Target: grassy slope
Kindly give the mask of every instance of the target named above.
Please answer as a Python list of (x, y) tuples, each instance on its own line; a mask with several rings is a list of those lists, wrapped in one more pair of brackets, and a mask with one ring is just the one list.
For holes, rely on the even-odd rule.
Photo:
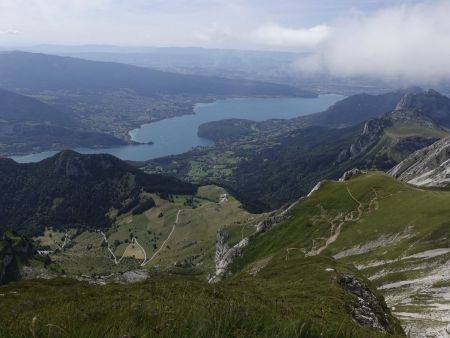
[[(0, 287), (0, 296), (6, 311), (0, 311), (0, 337), (61, 337), (115, 337), (122, 336), (155, 337), (183, 336), (209, 337), (252, 336), (267, 337), (278, 336), (293, 337), (382, 337), (380, 333), (357, 325), (351, 320), (349, 307), (356, 301), (355, 296), (341, 288), (337, 281), (342, 274), (351, 274), (368, 283), (356, 269), (325, 256), (309, 257), (286, 257), (285, 252), (280, 251), (254, 263), (217, 284), (208, 285), (204, 276), (198, 277), (161, 274), (151, 270), (152, 278), (142, 283), (127, 285), (109, 284), (105, 286), (97, 286), (65, 279), (25, 281)], [(176, 209), (183, 207), (189, 215), (181, 217), (169, 249), (163, 250), (161, 256), (151, 264), (172, 266), (178, 255), (189, 257), (201, 251), (202, 245), (183, 246), (183, 241), (194, 241), (208, 243), (208, 254), (212, 256), (217, 228), (225, 218), (229, 224), (228, 229), (232, 236), (231, 242), (235, 242), (247, 234), (246, 221), (253, 217), (240, 208), (238, 202), (232, 198), (222, 205), (215, 203), (224, 191), (216, 186), (201, 187), (195, 198), (196, 209), (184, 205), (187, 196), (175, 196), (173, 203), (155, 198), (157, 206), (154, 210), (138, 216), (124, 215), (117, 229), (109, 234), (110, 241), (121, 234), (128, 238), (130, 228), (141, 239), (145, 238), (148, 227), (152, 228), (152, 233), (162, 232), (165, 238), (164, 228), (174, 222)], [(97, 233), (84, 232), (74, 238), (72, 245), (52, 258), (69, 273), (79, 273), (80, 269), (89, 273), (126, 270), (136, 264), (132, 259), (119, 266), (113, 266)], [(389, 316), (393, 331), (402, 334), (398, 324)], [(202, 256), (196, 261), (205, 261), (212, 269), (212, 257)], [(61, 234), (54, 232), (52, 238), (61, 241)], [(156, 213), (163, 213), (164, 217), (158, 218)], [(121, 246), (115, 250), (120, 254)], [(49, 242), (48, 231), (45, 239)]]
[[(193, 206), (185, 204), (191, 196), (181, 195), (173, 195), (173, 201), (164, 200), (154, 194), (149, 194), (156, 202), (157, 206), (139, 215), (134, 215), (130, 212), (119, 217), (114, 227), (104, 230), (109, 242), (118, 258), (122, 256), (129, 245), (132, 237), (136, 237), (140, 245), (145, 249), (147, 258), (151, 257), (165, 243), (163, 248), (146, 267), (150, 268), (156, 266), (166, 269), (173, 266), (176, 261), (188, 266), (197, 266), (198, 271), (208, 273), (214, 271), (214, 265), (213, 261), (217, 231), (221, 226), (225, 226), (231, 235), (231, 242), (236, 242), (255, 229), (251, 226), (265, 216), (251, 214), (241, 208), (241, 204), (229, 195), (227, 202), (219, 204), (220, 195), (226, 191), (218, 186), (205, 186), (199, 188), (197, 193), (193, 198)], [(69, 275), (94, 274), (109, 274), (113, 272), (121, 272), (138, 267), (143, 258), (143, 251), (136, 245), (127, 249), (127, 256), (135, 256), (136, 260), (131, 258), (122, 260), (119, 265), (113, 265), (112, 258), (105, 246), (102, 246), (103, 238), (99, 232), (85, 231), (77, 235), (72, 231), (72, 241), (67, 248), (52, 255), (52, 259), (55, 264), (55, 268)], [(56, 243), (61, 243), (62, 233), (53, 231), (51, 239), (48, 233), (44, 237), (38, 238), (42, 244), (50, 244), (51, 249), (57, 249)], [(175, 229), (172, 231), (179, 210), (181, 209)], [(171, 232), (170, 240), (166, 241)]]
[[(239, 274), (218, 284), (210, 285), (203, 280), (190, 277), (170, 276), (154, 276), (147, 282), (130, 285), (118, 285), (96, 286), (69, 280), (27, 281), (0, 287), (4, 309), (0, 314), (0, 337), (119, 337), (124, 336), (157, 337), (274, 337), (382, 337), (380, 333), (354, 325), (347, 313), (348, 303), (354, 301), (354, 297), (339, 287), (335, 280), (338, 273), (358, 273), (353, 269), (342, 265), (331, 259), (323, 257), (298, 258), (287, 261), (281, 256), (272, 258), (263, 271), (254, 277), (245, 273)], [(334, 272), (327, 272), (324, 268), (335, 268)]]
[[(380, 168), (382, 169), (389, 168), (401, 161), (415, 151), (423, 147), (432, 143), (437, 139), (448, 136), (448, 130), (437, 128), (429, 128), (413, 122), (395, 122), (391, 127), (387, 128), (381, 136), (378, 142), (365, 152), (361, 158), (356, 161), (358, 166), (365, 165), (370, 168)], [(408, 144), (408, 140), (417, 140), (422, 138), (422, 141), (429, 139), (429, 143), (419, 143), (414, 146), (414, 142)]]
[[(236, 264), (236, 269), (251, 269), (260, 260), (275, 254), (285, 254), (288, 258), (301, 257), (315, 249), (323, 246), (343, 220), (339, 235), (323, 250), (322, 254), (335, 255), (340, 261), (357, 265), (362, 271), (376, 286), (384, 288), (383, 292), (391, 306), (395, 306), (397, 312), (406, 317), (406, 322), (411, 322), (411, 312), (428, 314), (431, 310), (448, 306), (448, 301), (437, 288), (448, 279), (448, 274), (440, 272), (439, 267), (445, 267), (449, 258), (450, 237), (448, 231), (450, 212), (450, 191), (419, 189), (396, 181), (383, 173), (372, 172), (352, 179), (347, 182), (327, 182), (310, 197), (300, 202), (294, 209), (294, 217), (254, 241), (244, 252), (244, 256)], [(406, 285), (398, 287), (391, 284), (402, 280)], [(443, 249), (436, 255), (430, 254), (428, 250)], [(410, 257), (419, 253), (425, 253), (425, 257)], [(426, 325), (442, 324), (442, 321), (436, 320), (433, 324), (419, 324)], [(330, 228), (333, 221), (335, 226), (334, 231)], [(360, 209), (361, 217), (357, 216)]]

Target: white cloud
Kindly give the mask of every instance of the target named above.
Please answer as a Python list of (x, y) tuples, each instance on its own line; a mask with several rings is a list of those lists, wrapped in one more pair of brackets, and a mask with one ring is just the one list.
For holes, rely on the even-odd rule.
[(273, 24), (261, 26), (251, 33), (252, 35), (259, 43), (273, 46), (292, 47), (307, 48), (315, 46), (322, 42), (329, 35), (330, 27), (325, 25), (318, 25), (310, 28), (302, 29), (298, 29), (288, 28)]
[(8, 29), (6, 30), (0, 30), (0, 34), (5, 35), (15, 35), (19, 34), (19, 31), (17, 30), (12, 29)]
[(401, 80), (408, 82), (432, 83), (450, 77), (450, 21), (448, 17), (450, 10), (450, 0), (435, 2), (400, 6), (388, 8), (369, 15), (358, 14), (338, 22), (327, 37), (317, 48), (311, 57), (299, 61), (299, 67), (304, 71), (310, 71), (327, 72), (338, 76), (369, 76), (377, 78)]

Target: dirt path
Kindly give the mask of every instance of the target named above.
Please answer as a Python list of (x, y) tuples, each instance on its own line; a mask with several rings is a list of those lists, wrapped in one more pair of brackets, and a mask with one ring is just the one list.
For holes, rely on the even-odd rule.
[(143, 262), (139, 265), (143, 267), (155, 258), (160, 251), (164, 248), (166, 244), (170, 239), (175, 229), (175, 228), (179, 221), (179, 217), (182, 210), (181, 208), (177, 213), (175, 222), (168, 236), (157, 251), (148, 259), (147, 258), (146, 250), (144, 248), (138, 241), (136, 238), (132, 238), (131, 243), (126, 247), (122, 256), (118, 259), (111, 247), (105, 234), (103, 231), (100, 231), (104, 241), (107, 245), (107, 249), (110, 253), (113, 258), (113, 260), (116, 265), (120, 263), (124, 257), (130, 257), (125, 254), (129, 248), (136, 245), (141, 249), (144, 255)]
[(146, 252), (143, 247), (139, 244), (136, 238), (132, 239), (130, 244), (126, 247), (122, 255), (118, 260), (117, 257), (112, 250), (110, 245), (104, 232), (100, 231), (100, 232), (103, 237), (104, 242), (107, 244), (107, 248), (111, 255), (112, 255), (114, 263), (117, 265), (126, 257), (130, 257), (130, 256), (126, 254), (128, 250), (134, 246), (135, 245), (139, 246), (142, 251), (144, 255), (144, 261), (146, 258)]
[(165, 246), (166, 244), (170, 239), (177, 225), (179, 220), (179, 216), (182, 210), (181, 208), (177, 213), (175, 222), (173, 226), (171, 231), (166, 239), (162, 244), (158, 250), (147, 260), (145, 260), (139, 265), (142, 266), (142, 267), (146, 265), (154, 259)]
[[(357, 209), (350, 212), (346, 214), (340, 214), (336, 216), (333, 220), (327, 220), (330, 224), (330, 235), (322, 246), (316, 248), (315, 242), (313, 239), (313, 245), (312, 249), (305, 254), (305, 256), (313, 256), (318, 255), (326, 249), (331, 244), (335, 242), (338, 238), (341, 232), (342, 226), (347, 222), (356, 222), (360, 220), (364, 213), (364, 205), (357, 199), (355, 197), (350, 190), (347, 183), (346, 185), (346, 189), (350, 197), (358, 204)], [(375, 191), (375, 196), (369, 203), (369, 207), (375, 204), (378, 197)], [(324, 238), (318, 238), (321, 239), (326, 239)]]

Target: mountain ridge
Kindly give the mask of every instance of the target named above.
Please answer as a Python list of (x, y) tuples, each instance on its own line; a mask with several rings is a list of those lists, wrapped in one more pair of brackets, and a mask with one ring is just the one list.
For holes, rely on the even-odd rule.
[(76, 225), (80, 227), (95, 228), (101, 228), (110, 225), (114, 215), (108, 216), (112, 208), (121, 209), (132, 205), (137, 207), (143, 201), (140, 196), (141, 192), (157, 192), (163, 194), (191, 194), (196, 191), (196, 187), (172, 177), (155, 174), (149, 175), (110, 155), (103, 154), (95, 155), (84, 155), (68, 150), (59, 153), (38, 163), (19, 164), (10, 159), (0, 158), (0, 188), (2, 192), (0, 207), (0, 223), (3, 228), (9, 228), (27, 234), (36, 234), (42, 232), (44, 228), (50, 226), (58, 229), (62, 229)]

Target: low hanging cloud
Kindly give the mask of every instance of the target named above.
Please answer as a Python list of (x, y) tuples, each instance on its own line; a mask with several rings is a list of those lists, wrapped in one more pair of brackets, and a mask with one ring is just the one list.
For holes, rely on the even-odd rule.
[(316, 46), (326, 39), (329, 34), (330, 27), (326, 25), (319, 25), (305, 29), (298, 29), (288, 28), (273, 24), (265, 25), (258, 28), (252, 32), (252, 36), (257, 42), (273, 46), (285, 47), (308, 48)]
[(450, 0), (437, 2), (398, 6), (385, 9), (369, 15), (356, 14), (351, 17), (337, 22), (320, 44), (313, 50), (311, 56), (298, 62), (299, 68), (305, 72), (320, 72), (340, 76), (368, 76), (376, 78), (398, 80), (413, 83), (435, 83), (441, 80), (450, 79)]

